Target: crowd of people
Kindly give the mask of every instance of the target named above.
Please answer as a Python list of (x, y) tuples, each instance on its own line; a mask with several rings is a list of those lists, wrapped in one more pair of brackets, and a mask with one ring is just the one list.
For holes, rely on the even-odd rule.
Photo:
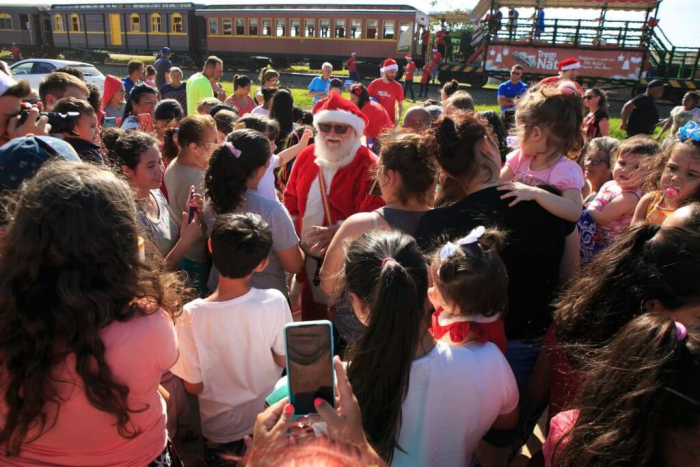
[[(0, 231), (0, 350), (2, 370), (1, 465), (181, 466), (184, 441), (200, 437), (203, 456), (191, 465), (270, 465), (523, 466), (696, 465), (700, 453), (700, 134), (693, 92), (675, 112), (662, 148), (649, 132), (620, 141), (610, 138), (604, 91), (576, 86), (576, 63), (561, 61), (559, 76), (529, 87), (521, 82), (518, 66), (498, 92), (502, 113), (476, 111), (473, 97), (453, 81), (443, 86), (441, 98), (403, 111), (404, 89), (395, 79), (399, 64), (387, 58), (377, 81), (345, 87), (327, 63), (308, 87), (314, 109), (299, 109), (275, 70), (262, 70), (255, 94), (251, 77), (236, 74), (231, 96), (222, 88), (223, 61), (213, 56), (186, 83), (165, 48), (150, 72), (141, 62), (129, 63), (125, 79), (108, 76), (101, 97), (72, 68), (54, 71), (39, 85), (40, 107), (26, 102), (33, 89), (0, 70), (0, 187), (5, 200)], [(333, 327), (336, 404), (314, 399), (317, 416), (297, 418), (286, 392), (284, 326), (294, 321), (331, 320)], [(519, 451), (546, 409), (545, 444), (528, 458)], [(622, 114), (628, 131), (646, 118), (647, 100), (635, 98)], [(657, 85), (651, 82), (646, 98), (655, 99)]]

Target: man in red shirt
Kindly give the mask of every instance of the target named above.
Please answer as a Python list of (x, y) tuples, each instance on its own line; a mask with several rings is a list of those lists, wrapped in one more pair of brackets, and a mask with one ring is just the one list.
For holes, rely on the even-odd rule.
[(443, 26), (441, 30), (437, 32), (436, 36), (437, 42), (437, 46), (438, 50), (442, 56), (443, 57), (445, 57), (446, 48), (446, 44), (445, 39), (447, 34), (446, 31), (445, 27)]
[(347, 66), (349, 73), (349, 79), (356, 82), (360, 82), (361, 79), (357, 70), (357, 55), (354, 51), (350, 57), (347, 61)]
[(421, 56), (425, 61), (427, 58), (427, 52), (430, 39), (430, 33), (429, 28), (425, 27), (421, 35)]
[(13, 42), (11, 45), (11, 53), (15, 62), (20, 60), (20, 50), (18, 46)]
[(443, 60), (444, 56), (437, 48), (433, 48), (433, 53), (431, 63), (431, 74), (434, 83), (437, 82), (439, 64)]
[(578, 71), (581, 67), (580, 63), (576, 58), (570, 57), (560, 61), (557, 66), (559, 72), (557, 76), (548, 77), (539, 82), (539, 86), (548, 86), (557, 87), (561, 84), (568, 81), (573, 83), (578, 93), (583, 96), (584, 92), (583, 88), (576, 80)]
[(404, 95), (407, 99), (409, 90), (411, 95), (411, 100), (415, 101), (415, 98), (413, 88), (413, 78), (416, 67), (415, 63), (412, 60), (412, 55), (407, 53), (406, 58), (407, 63), (404, 68), (405, 78), (403, 90)]
[[(403, 111), (403, 104), (404, 96), (403, 87), (395, 80), (398, 69), (398, 64), (394, 59), (389, 58), (384, 61), (381, 71), (382, 77), (374, 80), (367, 88), (370, 96), (376, 98), (379, 103), (386, 109), (389, 116), (394, 124), (401, 119)], [(398, 101), (398, 119), (396, 116), (396, 105)]]

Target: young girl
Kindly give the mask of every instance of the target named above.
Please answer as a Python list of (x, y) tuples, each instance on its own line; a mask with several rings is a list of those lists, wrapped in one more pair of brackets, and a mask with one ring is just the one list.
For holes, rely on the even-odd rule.
[(645, 195), (639, 203), (633, 217), (633, 222), (640, 222), (644, 221), (660, 226), (668, 215), (689, 201), (700, 199), (700, 127), (693, 122), (689, 122), (678, 131), (679, 139), (668, 149), (668, 158), (660, 178), (658, 189)]
[[(549, 212), (560, 218), (574, 222), (581, 217), (582, 204), (581, 191), (585, 183), (581, 167), (567, 156), (575, 154), (583, 147), (584, 141), (581, 131), (583, 103), (580, 96), (575, 93), (566, 95), (555, 89), (545, 87), (525, 95), (517, 104), (516, 125), (520, 148), (508, 155), (504, 166), (501, 171), (501, 181), (505, 183), (498, 190), (508, 191), (503, 195), (503, 199), (513, 198), (511, 206), (526, 200), (534, 200)], [(547, 185), (559, 191), (562, 195), (557, 195), (538, 187), (538, 185)]]
[(106, 117), (115, 118), (115, 125), (119, 127), (124, 114), (125, 101), (125, 91), (123, 83), (120, 78), (110, 75), (105, 75), (104, 90), (102, 101), (103, 110)]
[(487, 230), (483, 227), (477, 227), (465, 237), (453, 243), (449, 242), (436, 253), (431, 266), (433, 285), (428, 291), (428, 296), (435, 310), (432, 316), (431, 332), (434, 337), (449, 344), (460, 345), (476, 340), (483, 342), (489, 341), (495, 343), (505, 355), (506, 341), (503, 318), (507, 311), (508, 283), (507, 272), (498, 252), (505, 243), (505, 235), (497, 230)]
[(151, 65), (147, 65), (144, 78), (144, 83), (151, 87), (156, 88), (155, 80), (157, 73), (156, 69)]
[[(604, 184), (589, 205), (579, 223), (579, 227), (585, 223), (587, 213), (595, 224), (595, 231), (592, 237), (593, 242), (584, 242), (588, 237), (582, 234), (582, 256), (588, 250), (593, 254), (613, 242), (621, 232), (629, 226), (636, 207), (642, 195), (642, 190), (641, 186), (644, 179), (641, 166), (645, 161), (658, 156), (660, 149), (658, 145), (654, 140), (644, 137), (633, 137), (620, 144), (619, 153), (612, 172), (613, 179)], [(585, 228), (578, 227), (581, 232), (586, 232)], [(590, 259), (588, 255), (584, 259)]]
[[(287, 298), (288, 294), (285, 271), (294, 274), (302, 272), (304, 264), (298, 238), (291, 218), (284, 206), (277, 201), (268, 199), (255, 190), (267, 170), (271, 156), (271, 146), (267, 137), (259, 131), (248, 129), (235, 129), (227, 138), (227, 142), (216, 150), (211, 157), (205, 178), (205, 184), (207, 200), (204, 212), (207, 225), (210, 230), (217, 215), (232, 212), (252, 212), (258, 214), (269, 224), (272, 231), (273, 248), (269, 256), (269, 265), (260, 273), (255, 273), (251, 283), (254, 287), (262, 289), (274, 288), (281, 291)], [(218, 271), (213, 267), (208, 286), (210, 290), (214, 290), (218, 282)]]
[(234, 75), (233, 80), (234, 92), (223, 102), (234, 107), (240, 116), (250, 113), (255, 107), (255, 101), (249, 96), (252, 83), (251, 79), (245, 75)]
[(548, 438), (543, 447), (546, 464), (566, 467), (627, 465), (644, 466), (696, 466), (700, 450), (697, 443), (700, 423), (700, 328), (686, 326), (660, 314), (646, 314), (636, 318), (625, 326), (610, 344), (603, 348), (588, 364), (590, 368), (585, 374), (576, 405), (578, 409), (560, 413), (552, 421)]

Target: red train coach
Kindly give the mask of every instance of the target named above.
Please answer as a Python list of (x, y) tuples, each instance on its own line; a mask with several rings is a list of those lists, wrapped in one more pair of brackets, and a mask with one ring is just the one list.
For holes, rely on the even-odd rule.
[(395, 2), (354, 1), (327, 3), (308, 1), (303, 3), (279, 0), (274, 3), (255, 1), (208, 3), (206, 7), (197, 9), (195, 13), (206, 29), (206, 43), (204, 47), (209, 53), (222, 57), (227, 63), (245, 60), (258, 56), (269, 58), (274, 66), (282, 68), (298, 61), (308, 61), (312, 68), (320, 68), (322, 61), (329, 61), (337, 67), (353, 52), (357, 53), (361, 62), (376, 74), (378, 64), (388, 57), (401, 58), (417, 50), (421, 25), (427, 25), (427, 15), (411, 6)]

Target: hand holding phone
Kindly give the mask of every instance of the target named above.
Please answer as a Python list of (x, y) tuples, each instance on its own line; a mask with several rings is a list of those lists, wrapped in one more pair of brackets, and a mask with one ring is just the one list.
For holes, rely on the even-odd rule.
[(325, 320), (294, 323), (288, 323), (284, 328), (286, 356), (286, 366), (290, 403), (294, 408), (295, 416), (318, 413), (314, 402), (317, 398), (324, 400), (333, 407), (335, 406), (335, 388), (333, 372), (333, 353), (332, 322)]
[(191, 224), (194, 219), (194, 215), (195, 215), (197, 209), (196, 206), (192, 206), (192, 201), (196, 192), (194, 186), (192, 186), (191, 185), (187, 203), (188, 205), (188, 224)]
[(148, 132), (153, 132), (154, 130), (153, 120), (152, 119), (151, 114), (147, 113), (137, 114), (136, 119), (140, 126), (141, 131)]

